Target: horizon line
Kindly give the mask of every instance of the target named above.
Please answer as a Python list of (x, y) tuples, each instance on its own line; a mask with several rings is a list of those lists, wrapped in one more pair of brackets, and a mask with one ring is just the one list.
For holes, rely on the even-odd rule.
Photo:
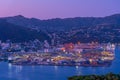
[(120, 15), (120, 13), (116, 13), (114, 14), (103, 16), (82, 16), (70, 17), (55, 17), (46, 19), (42, 19), (35, 17), (30, 17), (20, 14), (16, 15), (4, 16), (2, 17), (1, 15), (0, 18), (4, 18), (17, 17), (18, 16), (26, 18), (33, 19), (46, 20), (59, 19), (65, 19), (78, 18), (102, 18), (115, 15)]

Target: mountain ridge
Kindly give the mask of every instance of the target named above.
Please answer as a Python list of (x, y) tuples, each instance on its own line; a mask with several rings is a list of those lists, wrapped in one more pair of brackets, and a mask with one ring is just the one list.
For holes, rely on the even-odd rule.
[[(9, 24), (16, 25), (16, 27), (20, 26), (25, 28), (29, 28), (29, 29), (34, 31), (39, 32), (39, 31), (45, 34), (47, 38), (45, 39), (55, 39), (55, 41), (58, 41), (63, 43), (68, 42), (75, 42), (79, 41), (84, 42), (90, 42), (94, 41), (101, 42), (120, 42), (120, 36), (117, 34), (120, 34), (120, 14), (116, 14), (112, 15), (103, 17), (84, 17), (66, 18), (62, 19), (58, 18), (54, 19), (42, 20), (34, 18), (27, 18), (21, 15), (13, 16), (15, 17), (10, 17), (0, 18), (0, 22), (7, 22)], [(34, 34), (38, 36), (37, 37), (35, 38), (39, 38), (38, 35), (35, 32)], [(42, 41), (45, 40), (44, 38)], [(41, 34), (40, 36), (42, 36)]]
[(32, 40), (39, 39), (41, 41), (47, 40), (48, 39), (49, 41), (49, 38), (46, 34), (41, 31), (38, 32), (38, 31), (30, 29), (30, 28), (25, 27), (12, 24), (5, 21), (0, 21), (0, 40), (5, 41), (10, 39), (12, 42), (24, 42)]
[[(41, 29), (55, 30), (59, 31), (60, 30), (70, 30), (70, 29), (75, 27), (76, 28), (82, 27), (85, 26), (92, 26), (105, 23), (107, 24), (108, 23), (117, 24), (119, 23), (120, 25), (120, 14), (114, 14), (114, 15), (103, 17), (83, 17), (67, 18), (62, 19), (60, 18), (50, 19), (46, 20), (42, 20), (34, 18), (27, 18), (21, 15), (16, 16), (12, 17), (4, 18), (8, 21), (7, 22), (14, 24), (17, 24), (18, 25), (32, 28), (37, 27), (37, 28), (43, 30)], [(59, 29), (54, 29), (57, 27)]]

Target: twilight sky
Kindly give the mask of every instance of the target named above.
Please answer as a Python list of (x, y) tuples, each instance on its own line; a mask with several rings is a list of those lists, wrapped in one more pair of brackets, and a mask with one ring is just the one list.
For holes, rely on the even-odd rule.
[(120, 13), (120, 0), (0, 0), (0, 17), (4, 17), (18, 15), (22, 15), (26, 17), (33, 17), (41, 19), (59, 18), (78, 17), (83, 17), (100, 16), (98, 17), (103, 16), (107, 16), (113, 14)]

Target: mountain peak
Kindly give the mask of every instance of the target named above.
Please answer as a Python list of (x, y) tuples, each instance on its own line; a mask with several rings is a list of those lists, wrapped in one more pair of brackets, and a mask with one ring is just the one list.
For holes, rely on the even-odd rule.
[(22, 18), (26, 18), (22, 15), (17, 15), (13, 17)]
[(120, 17), (120, 14), (112, 14), (114, 15), (106, 16), (107, 17)]
[(114, 15), (110, 15), (113, 16), (120, 16), (120, 14), (112, 14)]

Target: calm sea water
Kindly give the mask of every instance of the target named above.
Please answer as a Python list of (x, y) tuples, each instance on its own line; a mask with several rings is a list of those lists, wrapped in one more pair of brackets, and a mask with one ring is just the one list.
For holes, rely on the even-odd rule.
[(110, 72), (116, 73), (120, 73), (120, 49), (116, 49), (115, 51), (116, 57), (116, 59), (115, 59), (110, 67), (77, 67), (61, 66), (14, 66), (10, 64), (4, 62), (0, 62), (0, 80), (68, 80), (66, 79), (70, 76), (79, 75), (97, 74), (104, 74)]

